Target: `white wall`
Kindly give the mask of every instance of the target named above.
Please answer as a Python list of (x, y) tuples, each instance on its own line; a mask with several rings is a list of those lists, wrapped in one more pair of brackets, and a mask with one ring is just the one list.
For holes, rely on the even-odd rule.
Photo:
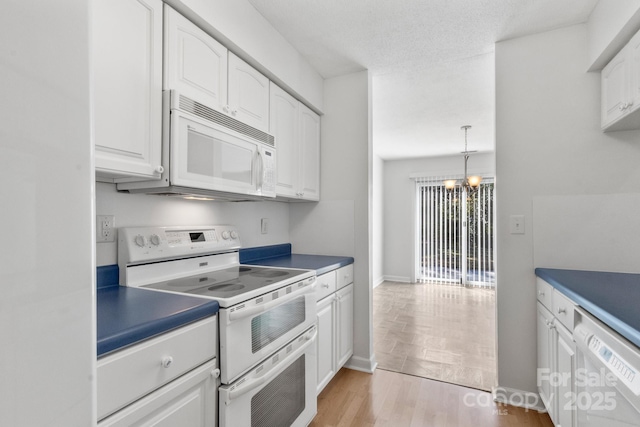
[(164, 0), (169, 4), (202, 27), (235, 53), (282, 87), (286, 89), (317, 112), (321, 112), (323, 108), (323, 79), (278, 31), (246, 0)]
[(58, 2), (4, 1), (0, 22), (0, 154), (1, 201), (0, 218), (4, 226), (0, 257), (0, 282), (2, 289), (0, 302), (0, 426), (92, 426), (95, 422), (95, 278), (93, 228), (93, 174), (90, 120), (88, 2), (81, 0), (63, 0)]
[(295, 252), (304, 253), (345, 255), (354, 257), (354, 355), (346, 365), (359, 370), (372, 371), (376, 366), (372, 343), (372, 315), (371, 222), (372, 178), (371, 107), (371, 79), (368, 72), (364, 71), (326, 80), (324, 88), (325, 113), (321, 125), (321, 202), (314, 204), (291, 204), (291, 241)]
[[(384, 228), (384, 256), (384, 280), (411, 282), (414, 268), (415, 218), (414, 214), (416, 193), (414, 180), (409, 177), (418, 173), (424, 176), (464, 175), (464, 159), (462, 155), (384, 161), (384, 202), (383, 206)], [(477, 153), (470, 156), (468, 164), (469, 168), (469, 174), (478, 174), (486, 176), (495, 176), (494, 153)]]
[[(289, 207), (287, 203), (267, 201), (245, 202), (225, 202), (197, 201), (153, 195), (118, 193), (114, 184), (96, 183), (96, 215), (115, 215), (116, 227), (139, 226), (207, 225), (228, 224), (237, 226), (243, 247), (254, 247), (285, 243), (289, 243)], [(117, 264), (117, 243), (97, 243), (96, 257), (98, 266)], [(269, 218), (268, 234), (260, 234), (261, 218)]]
[[(539, 229), (553, 220), (532, 222), (534, 206), (548, 206), (550, 197), (566, 197), (567, 202), (583, 196), (592, 196), (592, 206), (612, 200), (607, 196), (614, 193), (640, 193), (640, 131), (605, 133), (600, 132), (600, 77), (598, 73), (585, 73), (588, 56), (587, 26), (581, 25), (503, 42), (496, 44), (496, 123), (497, 277), (498, 379), (500, 386), (529, 391), (536, 391), (536, 303), (534, 265), (534, 252), (540, 260), (554, 257), (555, 248), (551, 247), (538, 251), (534, 246), (534, 235), (546, 236), (549, 232)], [(607, 237), (604, 232), (622, 237), (626, 231), (625, 223), (612, 231), (611, 227), (598, 227), (606, 217), (595, 221), (575, 216), (575, 239), (571, 248), (578, 254), (599, 251), (596, 242)], [(508, 219), (515, 214), (525, 215), (525, 235), (509, 235)], [(597, 236), (590, 244), (583, 245), (582, 232)], [(618, 250), (606, 255), (606, 259), (614, 258), (627, 248), (621, 246)], [(563, 212), (554, 212), (558, 219), (568, 220)]]
[(599, 0), (589, 18), (587, 23), (588, 37), (588, 65), (590, 71), (601, 70), (622, 47), (630, 40), (631, 36), (640, 29), (640, 3), (636, 0)]
[(384, 161), (378, 156), (373, 155), (373, 170), (373, 210), (372, 214), (373, 222), (372, 226), (373, 230), (372, 235), (372, 250), (373, 256), (371, 260), (373, 276), (372, 277), (374, 288), (384, 280), (384, 249), (385, 245), (384, 236), (384, 184), (385, 180), (384, 171)]

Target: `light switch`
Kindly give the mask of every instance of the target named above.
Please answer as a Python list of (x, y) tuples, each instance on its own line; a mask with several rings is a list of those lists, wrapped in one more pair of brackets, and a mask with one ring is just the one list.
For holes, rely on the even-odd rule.
[(510, 218), (510, 233), (513, 234), (525, 234), (525, 216), (523, 215), (511, 215)]

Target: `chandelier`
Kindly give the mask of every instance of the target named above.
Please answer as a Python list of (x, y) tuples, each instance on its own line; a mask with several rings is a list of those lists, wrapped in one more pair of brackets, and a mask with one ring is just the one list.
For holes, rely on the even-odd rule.
[(467, 176), (467, 166), (469, 157), (469, 153), (472, 153), (476, 151), (468, 151), (467, 146), (467, 133), (471, 126), (469, 125), (465, 125), (460, 128), (465, 131), (465, 149), (462, 153), (464, 156), (464, 177), (461, 183), (454, 179), (449, 180), (445, 180), (443, 183), (447, 190), (452, 190), (458, 186), (462, 188), (469, 193), (477, 190), (483, 177), (477, 175), (471, 176)]

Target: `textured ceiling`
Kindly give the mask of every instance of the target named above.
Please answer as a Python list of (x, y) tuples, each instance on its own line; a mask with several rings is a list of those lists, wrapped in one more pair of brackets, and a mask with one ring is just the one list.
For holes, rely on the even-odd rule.
[(464, 147), (464, 138), (460, 126), (467, 124), (474, 126), (469, 132), (469, 150), (492, 151), (494, 146), (494, 42), (585, 22), (598, 0), (321, 0), (248, 0), (302, 55), (323, 77), (327, 78), (367, 69), (373, 74), (373, 137), (375, 153), (385, 159), (431, 156), (459, 153)]

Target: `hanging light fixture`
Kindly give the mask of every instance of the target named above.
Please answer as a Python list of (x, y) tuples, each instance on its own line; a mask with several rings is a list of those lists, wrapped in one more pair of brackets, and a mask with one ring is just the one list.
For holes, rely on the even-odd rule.
[(465, 131), (465, 149), (462, 153), (464, 156), (464, 177), (461, 183), (454, 179), (450, 180), (445, 180), (443, 183), (447, 190), (453, 190), (457, 185), (463, 188), (469, 193), (475, 191), (479, 187), (482, 177), (477, 175), (471, 176), (467, 176), (467, 166), (468, 162), (469, 154), (476, 151), (468, 151), (467, 146), (467, 133), (471, 126), (469, 125), (465, 125), (460, 128)]

